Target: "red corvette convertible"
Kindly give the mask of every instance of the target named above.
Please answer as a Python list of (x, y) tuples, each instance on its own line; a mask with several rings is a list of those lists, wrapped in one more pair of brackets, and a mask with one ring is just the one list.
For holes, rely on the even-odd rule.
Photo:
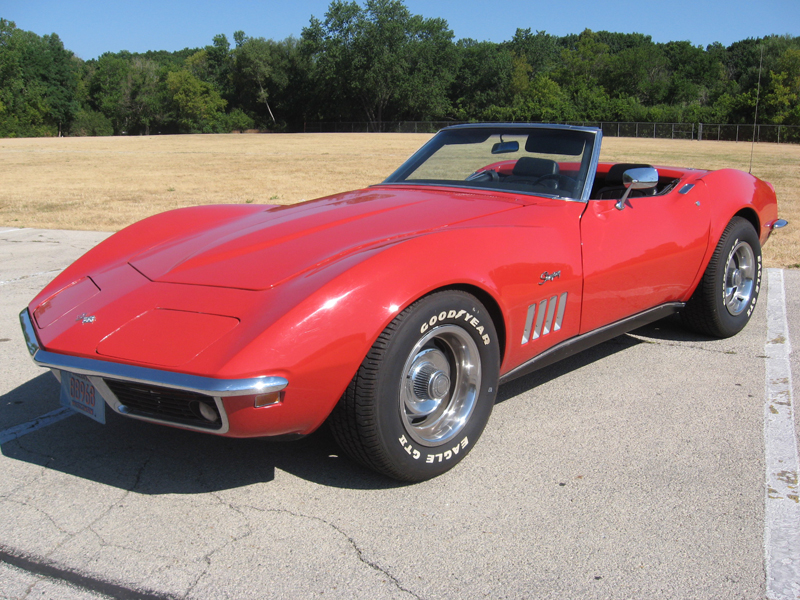
[(733, 336), (747, 324), (757, 301), (762, 275), (761, 248), (780, 221), (773, 186), (744, 172), (598, 163), (602, 134), (598, 129), (566, 126), (493, 124), (449, 127), (438, 133), (381, 185), (290, 206), (222, 205), (181, 209), (157, 215), (126, 228), (84, 255), (47, 286), (19, 316), (33, 361), (52, 370), (61, 382), (61, 402), (102, 422), (108, 407), (123, 415), (155, 423), (232, 437), (302, 436), (328, 422), (343, 451), (357, 461), (398, 480), (419, 481), (441, 474), (462, 460), (477, 441), (491, 414), (498, 385), (657, 319), (679, 312), (688, 327), (712, 336)]

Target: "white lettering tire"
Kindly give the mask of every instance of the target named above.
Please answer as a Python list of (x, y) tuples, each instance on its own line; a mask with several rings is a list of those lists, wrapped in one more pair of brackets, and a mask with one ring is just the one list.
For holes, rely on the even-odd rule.
[(499, 348), (496, 330), (487, 310), (473, 295), (449, 289), (426, 296), (402, 311), (381, 333), (328, 420), (334, 436), (345, 453), (358, 462), (392, 478), (403, 481), (422, 481), (444, 473), (462, 460), (480, 436), (491, 414), (497, 390), (499, 370)]

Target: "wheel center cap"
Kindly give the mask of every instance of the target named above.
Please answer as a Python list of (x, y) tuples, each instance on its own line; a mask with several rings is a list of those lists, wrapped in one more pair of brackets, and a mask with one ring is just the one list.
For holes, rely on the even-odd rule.
[(430, 378), (428, 385), (428, 392), (431, 398), (436, 399), (441, 399), (449, 392), (450, 386), (450, 380), (448, 376), (441, 371), (436, 371)]
[(419, 417), (427, 417), (437, 412), (445, 400), (449, 396), (451, 384), (449, 366), (446, 357), (437, 349), (428, 349), (418, 355), (408, 374), (406, 385), (407, 393), (404, 400), (407, 413)]
[(736, 269), (734, 273), (733, 280), (734, 287), (738, 288), (741, 287), (742, 283), (742, 275), (741, 270), (737, 269)]

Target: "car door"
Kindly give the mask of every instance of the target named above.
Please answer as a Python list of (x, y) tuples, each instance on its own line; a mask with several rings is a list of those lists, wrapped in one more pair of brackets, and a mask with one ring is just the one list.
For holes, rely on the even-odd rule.
[(621, 211), (615, 207), (617, 199), (589, 200), (581, 220), (584, 286), (580, 333), (585, 333), (666, 302), (683, 299), (696, 278), (708, 245), (710, 219), (705, 184), (698, 180), (693, 187), (676, 186), (673, 191), (663, 195), (631, 197)]

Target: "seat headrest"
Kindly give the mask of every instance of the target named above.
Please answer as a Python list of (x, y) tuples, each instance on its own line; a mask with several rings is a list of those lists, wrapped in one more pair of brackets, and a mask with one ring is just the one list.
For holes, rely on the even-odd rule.
[(559, 173), (559, 168), (558, 163), (553, 160), (524, 156), (518, 159), (512, 171), (512, 175), (516, 176), (531, 177), (541, 177), (547, 175), (554, 175)]

